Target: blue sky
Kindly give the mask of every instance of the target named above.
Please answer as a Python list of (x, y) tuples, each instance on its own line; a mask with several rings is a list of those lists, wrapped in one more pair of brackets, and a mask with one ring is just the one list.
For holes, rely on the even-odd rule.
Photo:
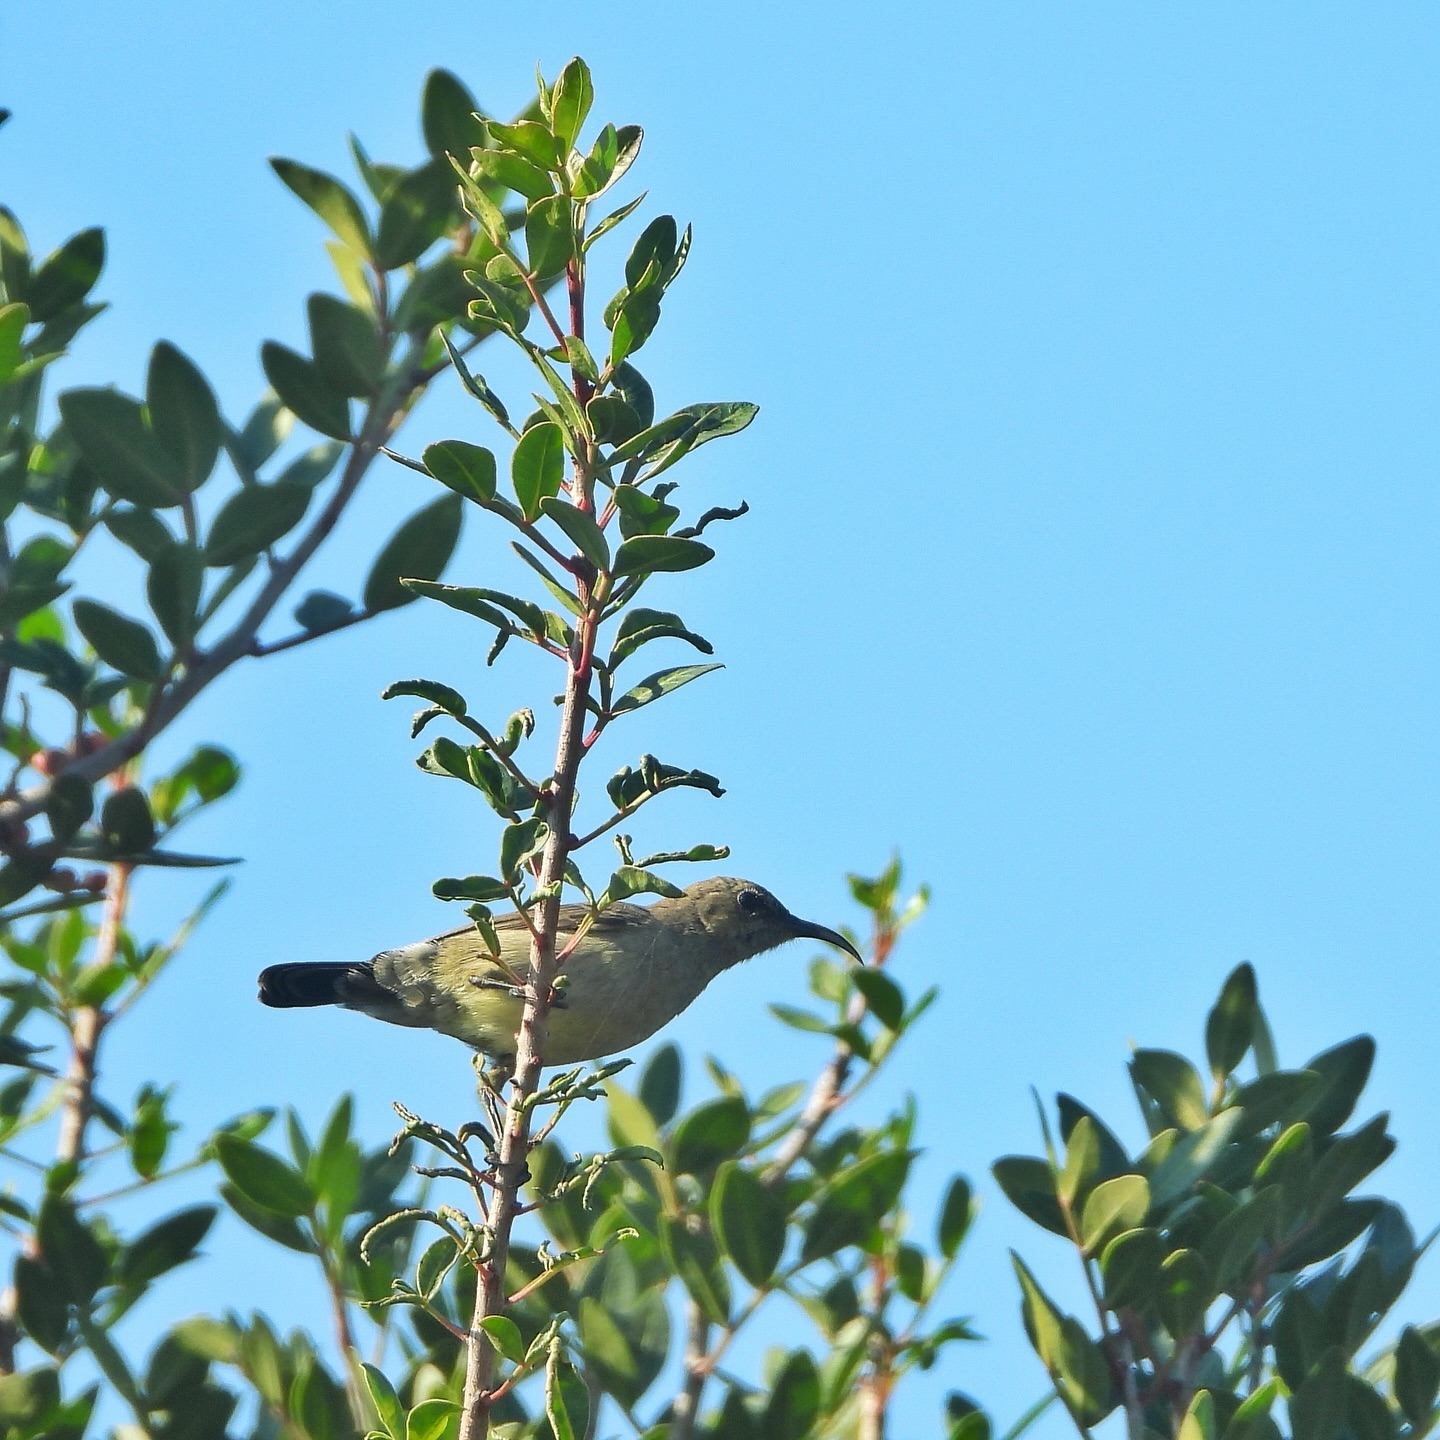
[[(341, 171), (349, 128), (380, 158), (418, 160), (417, 92), (428, 67), (450, 66), (498, 113), (525, 103), (537, 58), (551, 74), (577, 50), (594, 66), (598, 117), (646, 125), (640, 184), (696, 230), (695, 254), (645, 358), (663, 405), (732, 397), (763, 406), (753, 429), (696, 459), (693, 496), (753, 508), (723, 535), (721, 562), (673, 593), (727, 665), (626, 740), (720, 774), (730, 793), (657, 810), (641, 842), (718, 841), (800, 913), (848, 920), (843, 872), (876, 870), (895, 846), (936, 901), (903, 953), (903, 975), (944, 993), (890, 1083), (921, 1098), (927, 1195), (956, 1167), (980, 1180), (988, 1205), (953, 1299), (994, 1341), (956, 1356), (938, 1382), (975, 1391), (1007, 1421), (1043, 1388), (1020, 1333), (1005, 1246), (1019, 1244), (1064, 1294), (1061, 1256), (993, 1194), (988, 1162), (1035, 1143), (1028, 1087), (1072, 1089), (1134, 1132), (1123, 1067), (1129, 1041), (1196, 1049), (1205, 1008), (1236, 961), (1254, 961), (1286, 1060), (1367, 1029), (1381, 1044), (1371, 1108), (1390, 1107), (1402, 1146), (1383, 1177), (1423, 1232), (1435, 1223), (1440, 781), (1437, 222), (1440, 16), (1430, 7), (963, 4), (652, 7), (137, 3), (13, 6), (0, 19), (3, 193), (43, 250), (90, 222), (109, 228), (108, 314), (86, 337), (62, 379), (138, 386), (152, 341), (169, 337), (202, 364), (234, 417), (259, 393), (259, 342), (302, 339), (304, 294), (331, 284), (319, 226), (264, 165), (277, 152)], [(234, 893), (115, 1047), (115, 1085), (173, 1076), (192, 1131), (252, 1103), (293, 1101), (314, 1117), (339, 1088), (355, 1089), (367, 1133), (388, 1133), (391, 1097), (441, 1116), (467, 1105), (468, 1065), (452, 1046), (339, 1015), (272, 1015), (253, 1004), (253, 972), (275, 959), (357, 957), (447, 924), (428, 883), (491, 852), (485, 816), (412, 768), (403, 711), (376, 698), (390, 679), (433, 673), (506, 710), (545, 691), (530, 668), (480, 674), (470, 632), (414, 608), (300, 654), (237, 671), (186, 719), (180, 738), (228, 743), (249, 765), (245, 788), (194, 837), (247, 856)], [(786, 950), (724, 980), (672, 1029), (687, 1051), (715, 1050), (758, 1087), (815, 1067), (818, 1048), (771, 1025), (763, 1004), (801, 996), (804, 956)], [(425, 493), (400, 470), (382, 477), (317, 567), (318, 582), (352, 591), (381, 538)], [(251, 1305), (282, 1274), (297, 1318), (322, 1314), (309, 1277), (240, 1248), (188, 1281), (190, 1303)], [(405, 443), (482, 434), (485, 421), (450, 392), (421, 407)], [(502, 566), (496, 540), (472, 526), (453, 573), (482, 579)], [(189, 883), (147, 881), (140, 914), (160, 930), (180, 911)], [(1414, 1319), (1440, 1311), (1433, 1262), (1408, 1301)]]

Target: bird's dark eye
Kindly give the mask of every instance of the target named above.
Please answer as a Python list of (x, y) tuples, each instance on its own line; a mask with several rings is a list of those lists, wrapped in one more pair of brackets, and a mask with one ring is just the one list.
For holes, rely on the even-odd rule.
[(763, 907), (763, 899), (759, 892), (754, 890), (741, 890), (737, 896), (737, 903), (742, 910), (748, 914), (758, 913)]

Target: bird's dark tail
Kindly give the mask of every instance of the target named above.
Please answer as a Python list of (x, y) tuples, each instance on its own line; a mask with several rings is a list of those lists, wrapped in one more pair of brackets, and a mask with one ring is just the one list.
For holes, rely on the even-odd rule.
[(369, 964), (323, 962), (319, 963), (284, 963), (265, 968), (258, 977), (260, 1003), (275, 1008), (301, 1008), (345, 1003), (357, 982), (374, 984), (372, 968)]

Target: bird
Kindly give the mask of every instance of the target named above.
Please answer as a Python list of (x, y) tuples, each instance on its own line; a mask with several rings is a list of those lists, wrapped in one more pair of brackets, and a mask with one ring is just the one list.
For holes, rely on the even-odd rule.
[[(557, 950), (588, 916), (593, 922), (563, 966), (559, 998), (550, 1010), (543, 1058), (547, 1065), (569, 1066), (615, 1054), (640, 1044), (685, 1010), (717, 975), (739, 963), (794, 939), (809, 938), (837, 947), (864, 964), (855, 946), (838, 932), (794, 916), (767, 889), (747, 880), (724, 877), (702, 880), (675, 896), (645, 906), (621, 902), (596, 913), (586, 904), (560, 906)], [(471, 926), (377, 954), (368, 963), (294, 962), (268, 966), (258, 977), (260, 1003), (277, 1009), (337, 1005), (400, 1026), (431, 1029), (456, 1038), (498, 1063), (512, 1062), (525, 999), (515, 981), (529, 981), (530, 934), (518, 913), (494, 918), (502, 965), (495, 964), (478, 930)]]

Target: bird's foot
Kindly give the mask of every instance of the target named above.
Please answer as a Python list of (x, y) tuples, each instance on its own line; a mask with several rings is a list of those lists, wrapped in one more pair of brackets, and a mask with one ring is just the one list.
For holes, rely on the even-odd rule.
[(527, 998), (525, 989), (505, 981), (483, 976), (469, 976), (469, 982), (477, 988), (502, 991), (512, 998), (523, 1001)]

